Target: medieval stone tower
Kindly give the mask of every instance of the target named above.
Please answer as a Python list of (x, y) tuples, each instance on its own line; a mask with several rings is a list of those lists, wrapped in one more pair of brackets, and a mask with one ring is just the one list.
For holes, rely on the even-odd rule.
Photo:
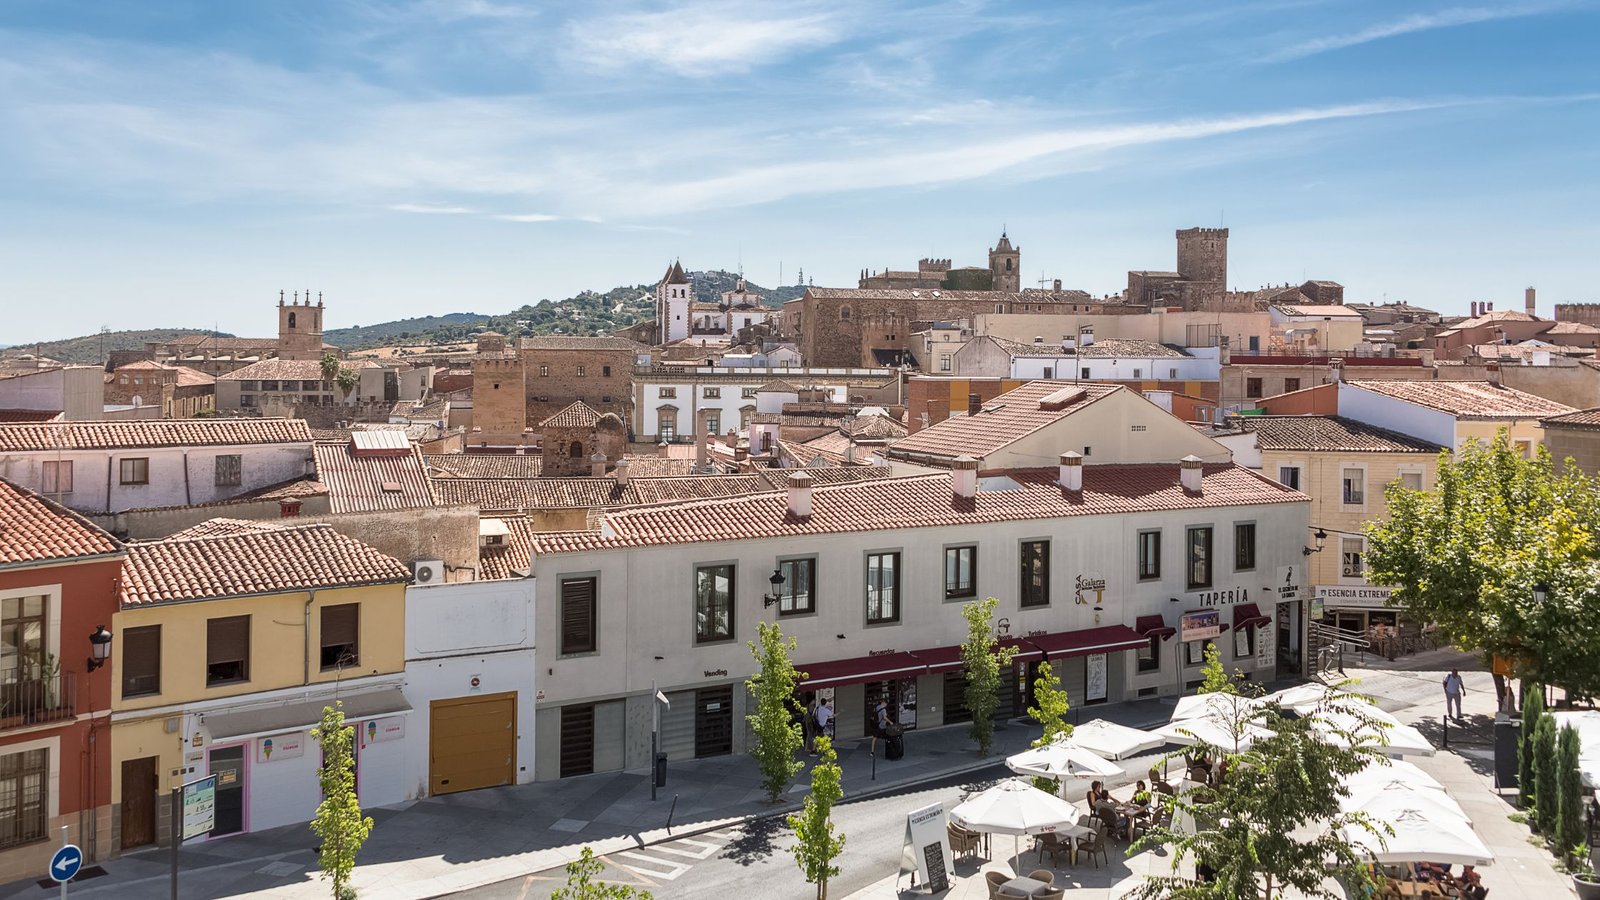
[(293, 360), (305, 360), (320, 359), (323, 354), (323, 305), (320, 293), (314, 307), (310, 301), (310, 291), (306, 290), (303, 304), (297, 291), (292, 303), (286, 303), (280, 290), (278, 344), (278, 358)]
[(1004, 229), (997, 245), (989, 250), (989, 266), (992, 278), (992, 291), (1019, 292), (1021, 271), (1020, 260), (1020, 247), (1014, 249)]
[(691, 325), (690, 311), (692, 300), (692, 286), (680, 263), (675, 261), (668, 269), (656, 287), (656, 301), (657, 343), (663, 343), (689, 338)]
[(1229, 232), (1227, 228), (1196, 228), (1177, 230), (1177, 271), (1183, 280), (1195, 283), (1200, 296), (1220, 295), (1227, 290), (1227, 252)]

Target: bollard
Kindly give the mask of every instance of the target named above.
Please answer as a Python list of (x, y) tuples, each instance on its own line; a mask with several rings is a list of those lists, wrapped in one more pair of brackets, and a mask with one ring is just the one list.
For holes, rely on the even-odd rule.
[(1443, 728), (1442, 731), (1442, 745), (1443, 749), (1449, 750), (1449, 725), (1450, 723), (1448, 713), (1442, 717)]
[(875, 781), (876, 769), (876, 763), (875, 746), (876, 742), (875, 739), (869, 749), (869, 756), (871, 760), (871, 776), (870, 780)]
[(678, 794), (675, 793), (669, 811), (669, 815), (667, 819), (666, 829), (670, 835), (671, 832), (672, 822), (675, 811), (676, 804), (678, 800)]

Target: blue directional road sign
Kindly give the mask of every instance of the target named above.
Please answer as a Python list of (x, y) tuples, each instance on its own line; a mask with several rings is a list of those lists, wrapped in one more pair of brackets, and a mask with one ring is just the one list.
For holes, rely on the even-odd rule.
[(58, 849), (50, 860), (49, 875), (55, 882), (68, 882), (79, 872), (83, 862), (83, 854), (79, 847), (69, 844)]

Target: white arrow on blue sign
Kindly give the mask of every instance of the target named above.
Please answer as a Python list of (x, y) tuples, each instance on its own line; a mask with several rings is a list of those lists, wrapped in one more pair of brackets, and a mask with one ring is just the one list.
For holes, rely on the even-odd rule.
[(58, 849), (50, 860), (49, 875), (55, 882), (68, 882), (79, 872), (83, 862), (83, 854), (79, 847), (69, 844)]

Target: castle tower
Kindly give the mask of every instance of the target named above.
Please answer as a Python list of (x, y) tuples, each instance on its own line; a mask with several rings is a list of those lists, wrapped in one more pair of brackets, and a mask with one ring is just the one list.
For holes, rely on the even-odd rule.
[(656, 307), (657, 341), (662, 344), (687, 338), (690, 333), (690, 305), (692, 301), (692, 287), (679, 262), (675, 261), (668, 269), (656, 287)]
[(1019, 292), (1021, 268), (1020, 261), (1020, 247), (1014, 248), (1004, 230), (998, 244), (989, 250), (989, 266), (992, 277), (992, 289), (996, 291)]
[(297, 291), (292, 303), (285, 304), (282, 290), (280, 294), (277, 350), (279, 359), (308, 360), (320, 359), (323, 354), (323, 305), (320, 293), (314, 307), (310, 301), (310, 291), (306, 290), (303, 303)]
[(1182, 279), (1199, 285), (1201, 294), (1220, 294), (1227, 290), (1227, 249), (1229, 232), (1227, 228), (1191, 228), (1177, 231), (1177, 271)]

